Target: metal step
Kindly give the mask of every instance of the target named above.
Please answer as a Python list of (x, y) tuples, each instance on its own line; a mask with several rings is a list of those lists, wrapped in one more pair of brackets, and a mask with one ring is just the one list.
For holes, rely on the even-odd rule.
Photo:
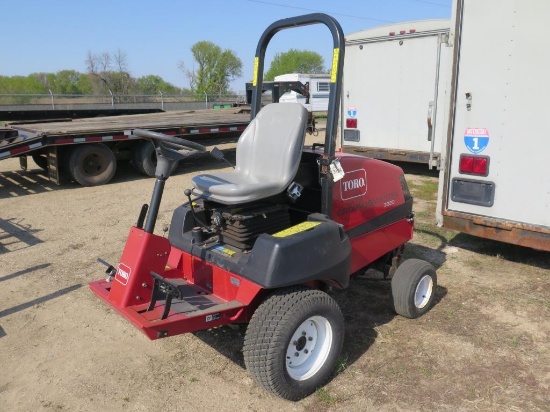
[(159, 320), (163, 320), (173, 315), (183, 314), (187, 317), (194, 317), (217, 312), (238, 308), (244, 305), (240, 302), (235, 300), (231, 301), (226, 301), (207, 291), (183, 279), (166, 279), (155, 273), (151, 272), (154, 281), (152, 298), (148, 308), (140, 312), (141, 314), (150, 313), (150, 315), (145, 317), (150, 318), (151, 312), (157, 312), (156, 309), (162, 308), (163, 312)]

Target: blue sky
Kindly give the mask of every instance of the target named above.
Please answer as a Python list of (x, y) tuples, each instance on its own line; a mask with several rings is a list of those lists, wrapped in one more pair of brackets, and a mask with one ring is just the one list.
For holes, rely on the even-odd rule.
[[(244, 90), (244, 83), (252, 78), (253, 59), (258, 39), (267, 26), (279, 19), (314, 12), (324, 12), (338, 19), (346, 34), (376, 26), (418, 20), (450, 17), (452, 0), (227, 0), (155, 0), (97, 0), (93, 1), (61, 0), (44, 1), (36, 0), (5, 1), (2, 8), (2, 35), (0, 62), (0, 75), (27, 75), (34, 72), (55, 72), (66, 68), (86, 72), (85, 61), (87, 53), (115, 52), (118, 48), (126, 53), (130, 72), (136, 77), (155, 74), (180, 87), (188, 87), (188, 80), (178, 68), (178, 63), (183, 62), (189, 68), (193, 69), (193, 59), (190, 49), (197, 41), (208, 40), (225, 49), (232, 49), (243, 62), (243, 77), (234, 81), (231, 88), (236, 91)], [(318, 51), (325, 59), (325, 65), (329, 67), (332, 45), (329, 31), (323, 26), (317, 25), (280, 32), (272, 40), (266, 53), (266, 71), (274, 54), (286, 51), (291, 48)]]

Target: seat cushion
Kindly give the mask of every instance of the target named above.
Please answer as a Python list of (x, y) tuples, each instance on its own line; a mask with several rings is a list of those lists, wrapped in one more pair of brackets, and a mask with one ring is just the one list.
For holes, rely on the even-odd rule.
[(249, 176), (244, 176), (237, 172), (222, 173), (204, 174), (193, 177), (192, 181), (195, 188), (194, 193), (204, 198), (227, 204), (234, 204), (252, 201), (258, 198), (265, 198), (278, 193), (278, 186), (276, 182), (267, 182), (269, 181), (260, 182), (252, 180)]

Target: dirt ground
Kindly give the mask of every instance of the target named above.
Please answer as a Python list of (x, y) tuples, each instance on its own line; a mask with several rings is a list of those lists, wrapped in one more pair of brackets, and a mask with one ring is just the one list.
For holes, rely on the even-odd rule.
[[(427, 411), (549, 411), (550, 399), (550, 254), (476, 238), (436, 227), (434, 222), (436, 175), (418, 167), (407, 167), (406, 172), (415, 201), (417, 229), (406, 255), (424, 258), (437, 267), (439, 282), (435, 307), (423, 317), (414, 321), (394, 315), (389, 307), (389, 284), (364, 277), (354, 279), (348, 289), (333, 293), (346, 317), (345, 343), (338, 369), (330, 383), (296, 404), (273, 397), (254, 383), (245, 370), (242, 354), (243, 328), (225, 328), (151, 341), (98, 299), (86, 284), (103, 276), (104, 268), (95, 261), (98, 257), (117, 264), (130, 226), (135, 223), (141, 205), (149, 201), (154, 180), (138, 176), (130, 165), (120, 166), (114, 180), (108, 185), (86, 189), (68, 181), (59, 187), (49, 183), (38, 167), (19, 172), (17, 159), (0, 161), (0, 411), (150, 411), (155, 410), (178, 411)], [(190, 186), (190, 177), (197, 171), (223, 168), (214, 159), (198, 158), (180, 166), (177, 175), (169, 179), (156, 230), (159, 235), (170, 220), (172, 210), (184, 201), (183, 189)]]

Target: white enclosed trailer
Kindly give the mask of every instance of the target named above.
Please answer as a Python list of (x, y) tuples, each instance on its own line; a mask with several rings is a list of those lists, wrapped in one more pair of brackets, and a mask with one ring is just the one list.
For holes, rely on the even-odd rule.
[(344, 151), (387, 160), (427, 163), (430, 167), (439, 167), (441, 146), (445, 140), (446, 124), (439, 108), (445, 106), (448, 95), (446, 87), (449, 83), (452, 48), (448, 46), (450, 19), (418, 21), (381, 26), (346, 35), (346, 60), (344, 69), (343, 104), (343, 134), (342, 145)]
[(550, 123), (547, 118), (550, 112), (550, 51), (546, 38), (550, 0), (454, 0), (451, 34), (454, 45), (447, 144), (442, 154), (444, 166), (440, 172), (437, 217), (440, 225), (474, 235), (543, 250), (550, 251)]
[(330, 74), (312, 74), (290, 73), (277, 76), (273, 79), (276, 81), (298, 81), (305, 85), (308, 84), (308, 86), (310, 97), (309, 103), (306, 104), (306, 97), (294, 91), (287, 92), (280, 97), (279, 102), (295, 102), (303, 104), (309, 112), (326, 112), (328, 109), (330, 80)]

